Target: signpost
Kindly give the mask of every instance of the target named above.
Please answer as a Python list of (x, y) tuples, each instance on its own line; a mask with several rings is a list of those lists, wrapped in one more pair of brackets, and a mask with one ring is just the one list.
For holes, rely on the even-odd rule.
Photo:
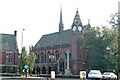
[(27, 64), (25, 64), (24, 67), (23, 72), (25, 72), (27, 78), (27, 74), (29, 69), (29, 65)]

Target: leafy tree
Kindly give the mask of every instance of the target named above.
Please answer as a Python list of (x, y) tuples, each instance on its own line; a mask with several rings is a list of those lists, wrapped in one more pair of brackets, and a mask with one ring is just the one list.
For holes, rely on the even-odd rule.
[(21, 74), (23, 69), (24, 69), (24, 65), (27, 64), (29, 65), (30, 72), (33, 71), (35, 61), (36, 57), (36, 54), (34, 52), (30, 52), (28, 55), (25, 47), (22, 48), (21, 59), (20, 66)]
[(27, 52), (24, 46), (22, 49), (21, 55), (20, 66), (20, 70), (22, 74), (22, 70), (24, 69), (24, 65), (27, 64)]
[[(115, 55), (115, 49), (117, 48), (116, 46), (116, 42), (114, 42), (116, 38), (114, 37), (116, 37), (115, 30), (111, 28), (107, 27), (101, 27), (103, 28), (97, 27), (94, 27), (90, 28), (84, 32), (84, 44), (83, 46), (84, 52), (85, 50), (88, 54), (89, 59), (88, 62), (89, 60), (88, 64), (90, 68), (95, 69), (99, 69), (103, 70), (103, 71), (108, 69), (115, 68), (115, 66), (112, 66), (115, 61), (116, 60), (112, 60), (113, 58), (112, 54), (113, 55)], [(108, 52), (107, 47), (111, 48), (110, 49)], [(111, 56), (110, 58), (108, 57)]]
[(35, 60), (36, 58), (36, 54), (34, 52), (30, 52), (28, 56), (29, 56), (29, 60), (28, 58), (29, 61), (28, 61), (30, 72), (33, 71), (34, 67)]
[(113, 28), (104, 28), (103, 32), (102, 32), (104, 36), (105, 41), (107, 46), (106, 47), (106, 51), (104, 55), (106, 59), (109, 63), (108, 65), (110, 65), (107, 67), (113, 70), (115, 69), (116, 71), (117, 67), (117, 62), (116, 64), (117, 60), (117, 53), (118, 49), (117, 40), (117, 32), (116, 28), (112, 27)]
[(111, 20), (109, 21), (112, 26), (113, 27), (117, 29), (118, 37), (117, 36), (118, 45), (117, 58), (117, 66), (119, 67), (117, 67), (120, 73), (120, 13), (116, 13), (111, 15)]

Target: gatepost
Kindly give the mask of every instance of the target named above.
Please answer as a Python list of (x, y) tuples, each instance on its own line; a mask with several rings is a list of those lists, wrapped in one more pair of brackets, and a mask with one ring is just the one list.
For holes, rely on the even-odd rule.
[(86, 71), (80, 71), (80, 80), (86, 80)]

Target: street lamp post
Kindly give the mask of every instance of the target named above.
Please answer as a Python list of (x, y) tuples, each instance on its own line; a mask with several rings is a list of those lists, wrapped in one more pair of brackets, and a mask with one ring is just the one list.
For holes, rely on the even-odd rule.
[(53, 66), (54, 54), (52, 54), (48, 57), (51, 59), (51, 80), (54, 80), (55, 78), (55, 72)]
[(22, 30), (21, 41), (21, 49), (22, 51), (23, 43), (23, 33), (25, 29)]
[(53, 40), (52, 42), (52, 52), (51, 57), (52, 67), (52, 71), (54, 71), (53, 67), (53, 63), (54, 55), (54, 51), (53, 44)]
[(54, 67), (53, 62), (54, 58), (54, 54), (52, 54), (52, 67), (52, 71), (54, 71), (54, 68), (53, 65)]
[[(48, 67), (48, 63), (47, 56), (45, 60), (47, 64), (47, 80), (48, 80), (48, 69), (49, 71)], [(46, 42), (44, 47), (45, 51), (45, 57), (46, 55)]]
[(21, 39), (21, 72), (22, 74), (23, 65), (22, 54), (23, 42), (23, 32), (25, 29), (22, 30)]
[(54, 54), (51, 54), (49, 57), (50, 60), (51, 58), (51, 71), (53, 71), (53, 69), (54, 71), (53, 66)]
[(83, 70), (85, 70), (85, 62), (81, 63), (83, 64)]

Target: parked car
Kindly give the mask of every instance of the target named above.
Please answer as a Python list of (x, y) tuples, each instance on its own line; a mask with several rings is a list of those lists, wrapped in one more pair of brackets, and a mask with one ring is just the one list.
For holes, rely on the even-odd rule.
[(117, 75), (116, 75), (112, 72), (104, 72), (102, 76), (102, 79), (117, 79)]
[(88, 74), (88, 78), (91, 79), (102, 79), (102, 75), (100, 71), (101, 70), (91, 70)]

